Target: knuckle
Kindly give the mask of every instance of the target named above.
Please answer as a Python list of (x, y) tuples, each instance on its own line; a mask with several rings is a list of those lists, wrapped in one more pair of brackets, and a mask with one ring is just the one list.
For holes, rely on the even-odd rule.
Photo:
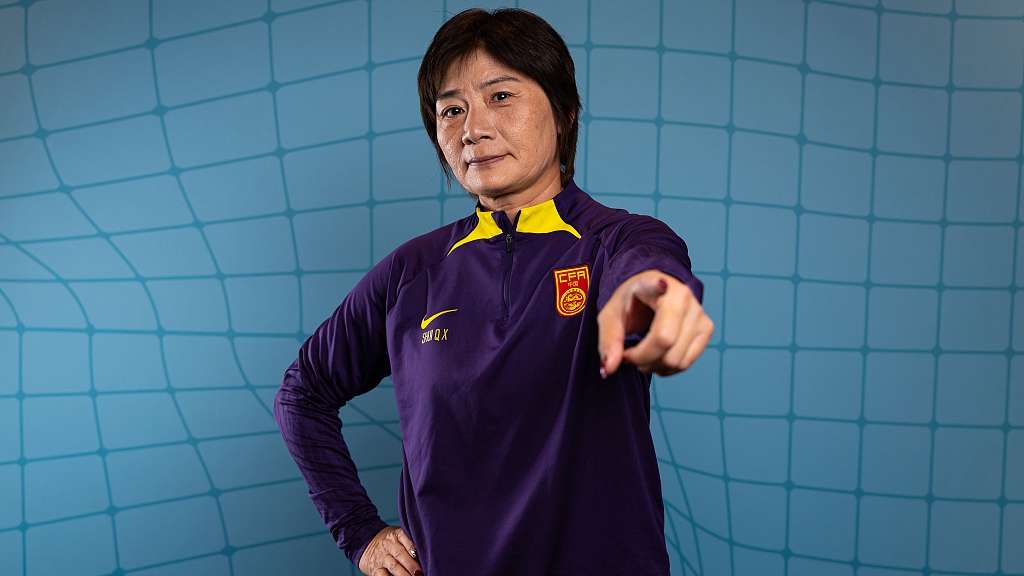
[(673, 367), (679, 364), (682, 358), (682, 352), (675, 347), (673, 347), (665, 352), (665, 353), (660, 360), (660, 364), (667, 368)]
[(682, 287), (687, 288), (684, 290), (680, 290), (680, 297), (681, 301), (688, 303), (695, 300), (695, 297), (692, 291), (684, 283)]
[(651, 334), (653, 337), (653, 343), (662, 348), (667, 348), (673, 344), (675, 339), (674, 334), (668, 329), (664, 327), (661, 327)]
[(705, 331), (709, 334), (713, 333), (715, 329), (715, 325), (713, 321), (709, 317), (705, 315), (702, 319), (702, 324)]
[(649, 369), (656, 355), (650, 350), (650, 346), (644, 346), (642, 344), (630, 349), (629, 361), (638, 367), (647, 371), (651, 371)]

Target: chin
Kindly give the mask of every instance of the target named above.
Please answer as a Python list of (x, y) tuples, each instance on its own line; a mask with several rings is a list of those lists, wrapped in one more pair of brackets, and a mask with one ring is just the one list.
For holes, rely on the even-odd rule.
[(498, 181), (495, 179), (474, 179), (467, 181), (459, 181), (469, 193), (474, 195), (492, 198), (501, 196), (508, 192), (511, 185), (509, 183)]

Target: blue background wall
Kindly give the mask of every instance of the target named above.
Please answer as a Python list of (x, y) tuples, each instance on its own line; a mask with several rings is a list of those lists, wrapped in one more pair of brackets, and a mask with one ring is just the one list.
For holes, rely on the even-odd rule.
[[(630, 0), (519, 1), (549, 19), (572, 47), (585, 104), (577, 181), (606, 203), (658, 216), (688, 240), (718, 330), (708, 352), (689, 373), (655, 382), (652, 428), (660, 456), (674, 575), (887, 576), (937, 574), (1024, 574), (1024, 353), (1024, 255), (1020, 198), (1024, 6), (1020, 0)], [(0, 220), (0, 574), (37, 576), (334, 574), (351, 570), (325, 531), (277, 434), (269, 409), (276, 385), (299, 345), (369, 267), (404, 240), (469, 213), (473, 206), (460, 190), (446, 191), (417, 114), (414, 74), (431, 35), (447, 16), (472, 4), (450, 0), (223, 0), (0, 1)], [(389, 381), (341, 411), (354, 455), (384, 518), (395, 521), (400, 439)]]

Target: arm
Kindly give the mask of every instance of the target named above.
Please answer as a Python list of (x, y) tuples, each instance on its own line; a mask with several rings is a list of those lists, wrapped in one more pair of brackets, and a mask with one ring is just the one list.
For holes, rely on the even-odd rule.
[(367, 544), (386, 527), (358, 479), (357, 471), (341, 433), (342, 424), (337, 411), (352, 398), (373, 388), (391, 371), (387, 353), (385, 323), (387, 292), (387, 267), (383, 261), (362, 279), (329, 319), (325, 321), (301, 347), (297, 359), (286, 372), (274, 404), (274, 415), (288, 449), (295, 460), (309, 488), (310, 496), (339, 546), (357, 566)]
[[(602, 376), (615, 372), (624, 360), (644, 371), (668, 375), (687, 369), (706, 348), (714, 329), (713, 323), (702, 308), (703, 285), (692, 275), (685, 243), (663, 223), (650, 218), (638, 217), (622, 233), (601, 283), (598, 321)], [(625, 335), (643, 331), (647, 333), (636, 347), (624, 349)]]

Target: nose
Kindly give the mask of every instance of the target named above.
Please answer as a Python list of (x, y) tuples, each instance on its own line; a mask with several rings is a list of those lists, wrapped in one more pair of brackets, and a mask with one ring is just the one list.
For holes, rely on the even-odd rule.
[(490, 139), (494, 137), (494, 125), (491, 111), (484, 106), (473, 106), (464, 114), (464, 131), (462, 140), (465, 145), (477, 143), (484, 139)]

